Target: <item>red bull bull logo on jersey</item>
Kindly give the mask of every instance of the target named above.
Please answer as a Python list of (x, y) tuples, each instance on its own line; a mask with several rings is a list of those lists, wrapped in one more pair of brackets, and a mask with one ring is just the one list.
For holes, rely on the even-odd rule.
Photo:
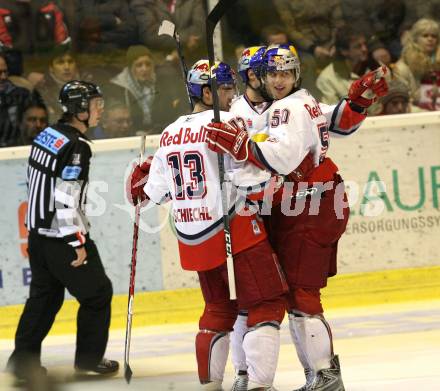
[(209, 66), (208, 62), (203, 62), (195, 65), (194, 70), (196, 70), (200, 71), (205, 72), (209, 71)]

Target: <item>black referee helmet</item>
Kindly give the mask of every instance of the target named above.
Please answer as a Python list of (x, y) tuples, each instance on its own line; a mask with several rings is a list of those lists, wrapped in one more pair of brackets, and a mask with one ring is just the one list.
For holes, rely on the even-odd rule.
[(93, 83), (75, 80), (67, 83), (61, 89), (59, 97), (59, 101), (65, 114), (77, 114), (83, 112), (88, 111), (89, 107), (89, 102), (92, 98), (103, 97), (102, 93), (99, 87)]

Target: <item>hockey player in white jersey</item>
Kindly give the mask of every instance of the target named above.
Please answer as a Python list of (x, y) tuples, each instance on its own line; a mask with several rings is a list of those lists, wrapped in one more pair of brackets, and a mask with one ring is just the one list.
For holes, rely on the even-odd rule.
[[(261, 87), (260, 82), (262, 61), (267, 48), (258, 46), (244, 49), (238, 63), (239, 74), (246, 85), (245, 93), (233, 101), (230, 111), (243, 117), (246, 124), (249, 137), (256, 142), (265, 141), (269, 136), (268, 121), (273, 98), (269, 97)], [(359, 126), (364, 119), (365, 115), (359, 115), (359, 108), (346, 105), (346, 99), (342, 99), (337, 105), (329, 105), (318, 102), (319, 108), (328, 121), (329, 127), (328, 131), (332, 134), (338, 136), (344, 136), (352, 134)], [(245, 390), (247, 378), (245, 356), (241, 343), (244, 335), (247, 331), (245, 311), (241, 311), (234, 326), (234, 330), (231, 334), (231, 352), (232, 360), (236, 373), (234, 384), (232, 389), (238, 391)], [(301, 181), (306, 173), (314, 168), (313, 155), (309, 153), (298, 168), (288, 176), (287, 180), (294, 182)], [(296, 49), (292, 46), (288, 47), (296, 56)]]
[(238, 72), (242, 80), (246, 87), (244, 93), (239, 97), (233, 100), (230, 111), (244, 119), (248, 133), (254, 141), (264, 141), (267, 127), (269, 108), (272, 104), (272, 100), (269, 101), (261, 95), (259, 75), (261, 62), (263, 55), (266, 50), (266, 46), (255, 46), (244, 49), (238, 63)]
[[(266, 48), (265, 46), (254, 46), (244, 49), (238, 63), (238, 72), (245, 86), (245, 92), (239, 97), (233, 100), (230, 111), (244, 120), (242, 126), (248, 130), (248, 134), (255, 141), (261, 141), (266, 138), (265, 134), (267, 127), (268, 109), (272, 103), (267, 101), (261, 96), (260, 89), (259, 73), (262, 58)], [(241, 309), (233, 328), (234, 329), (230, 336), (231, 344), (231, 358), (235, 371), (235, 377), (232, 391), (247, 390), (248, 374), (245, 353), (242, 346), (243, 337), (248, 330), (247, 321), (248, 314), (246, 309)]]
[[(342, 179), (337, 173), (338, 168), (326, 155), (329, 144), (329, 130), (342, 134), (349, 134), (355, 131), (366, 116), (366, 108), (373, 103), (375, 97), (364, 97), (368, 90), (377, 97), (386, 94), (387, 88), (382, 69), (371, 72), (352, 84), (347, 98), (338, 103), (329, 119), (315, 99), (306, 91), (298, 87), (300, 68), (296, 51), (292, 48), (281, 45), (268, 48), (263, 59), (262, 80), (268, 94), (276, 100), (270, 108), (268, 135), (267, 141), (255, 143), (240, 129), (233, 129), (226, 124), (210, 124), (207, 137), (210, 148), (218, 152), (228, 152), (237, 160), (245, 160), (250, 156), (272, 172), (290, 176), (301, 164), (308, 154), (312, 154), (315, 168), (303, 178), (304, 184), (294, 183), (289, 194), (285, 194), (288, 207), (286, 212), (285, 203), (271, 209), (271, 237), (289, 284), (289, 327), (300, 360), (304, 368), (307, 382), (300, 390), (339, 391), (344, 390), (338, 358), (334, 353), (330, 328), (323, 315), (323, 310), (320, 300), (320, 289), (326, 285), (328, 277), (336, 274), (336, 256), (338, 240), (345, 230), (349, 212)], [(297, 204), (304, 207), (294, 215), (288, 212), (296, 209)]]
[[(205, 139), (206, 133), (205, 126), (212, 121), (213, 116), (208, 61), (200, 60), (188, 72), (188, 86), (195, 103), (194, 112), (190, 115), (181, 116), (162, 132), (159, 148), (155, 154), (150, 167), (148, 162), (136, 168), (132, 176), (131, 196), (134, 202), (138, 197), (160, 204), (169, 200), (172, 202), (172, 213), (177, 235), (182, 269), (197, 271), (205, 303), (205, 309), (199, 323), (200, 330), (196, 338), (196, 352), (199, 377), (203, 390), (221, 390), (222, 382), (229, 349), (229, 333), (232, 329), (240, 308), (246, 308), (249, 314), (247, 324), (249, 331), (244, 338), (243, 347), (246, 353), (250, 390), (271, 390), (279, 353), (279, 326), (286, 310), (285, 294), (287, 287), (276, 257), (269, 245), (263, 222), (253, 213), (240, 214), (238, 198), (233, 197), (229, 208), (237, 297), (237, 301), (229, 300), (224, 233), (223, 229), (217, 154), (209, 149)], [(235, 186), (246, 187), (256, 185), (257, 190), (270, 179), (271, 173), (248, 162), (236, 165), (229, 157), (225, 160), (226, 174)], [(235, 91), (235, 82), (233, 72), (229, 66), (218, 62), (213, 70), (217, 79), (222, 121), (235, 124), (240, 123), (228, 110)], [(148, 175), (148, 180), (143, 190), (136, 182)]]

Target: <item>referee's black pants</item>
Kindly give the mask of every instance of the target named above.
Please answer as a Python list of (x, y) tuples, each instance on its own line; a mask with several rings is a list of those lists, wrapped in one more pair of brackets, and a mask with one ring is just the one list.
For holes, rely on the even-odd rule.
[(62, 239), (48, 238), (31, 232), (28, 241), (28, 249), (30, 266), (32, 273), (30, 292), (18, 325), (15, 337), (15, 349), (7, 363), (19, 373), (21, 367), (25, 372), (30, 363), (40, 365), (41, 345), (52, 326), (56, 315), (61, 307), (64, 299), (64, 288), (77, 299), (80, 305), (77, 315), (77, 334), (75, 360), (75, 366), (86, 369), (95, 367), (103, 358), (107, 344), (111, 313), (112, 285), (105, 272), (95, 243), (87, 236), (85, 247), (87, 254), (87, 263), (75, 268), (69, 264), (76, 258), (76, 251)]

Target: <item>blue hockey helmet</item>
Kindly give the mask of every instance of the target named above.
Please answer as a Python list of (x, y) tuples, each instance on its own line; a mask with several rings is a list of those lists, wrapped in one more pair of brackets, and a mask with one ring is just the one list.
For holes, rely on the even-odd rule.
[(298, 82), (300, 75), (300, 63), (298, 55), (294, 45), (284, 44), (279, 45), (273, 45), (269, 46), (263, 56), (262, 63), (261, 67), (262, 75), (263, 76), (269, 72), (292, 70), (295, 78), (295, 82)]
[[(209, 60), (203, 59), (196, 62), (188, 72), (187, 81), (189, 92), (191, 96), (200, 99), (202, 96), (202, 88), (206, 85), (211, 86), (210, 77)], [(235, 73), (229, 65), (225, 63), (216, 61), (212, 71), (216, 75), (217, 85), (228, 84), (235, 85), (236, 81)]]
[(244, 49), (239, 60), (238, 65), (238, 71), (244, 83), (248, 83), (248, 79), (247, 70), (251, 68), (258, 77), (260, 73), (260, 68), (263, 56), (266, 50), (266, 46), (255, 46)]

